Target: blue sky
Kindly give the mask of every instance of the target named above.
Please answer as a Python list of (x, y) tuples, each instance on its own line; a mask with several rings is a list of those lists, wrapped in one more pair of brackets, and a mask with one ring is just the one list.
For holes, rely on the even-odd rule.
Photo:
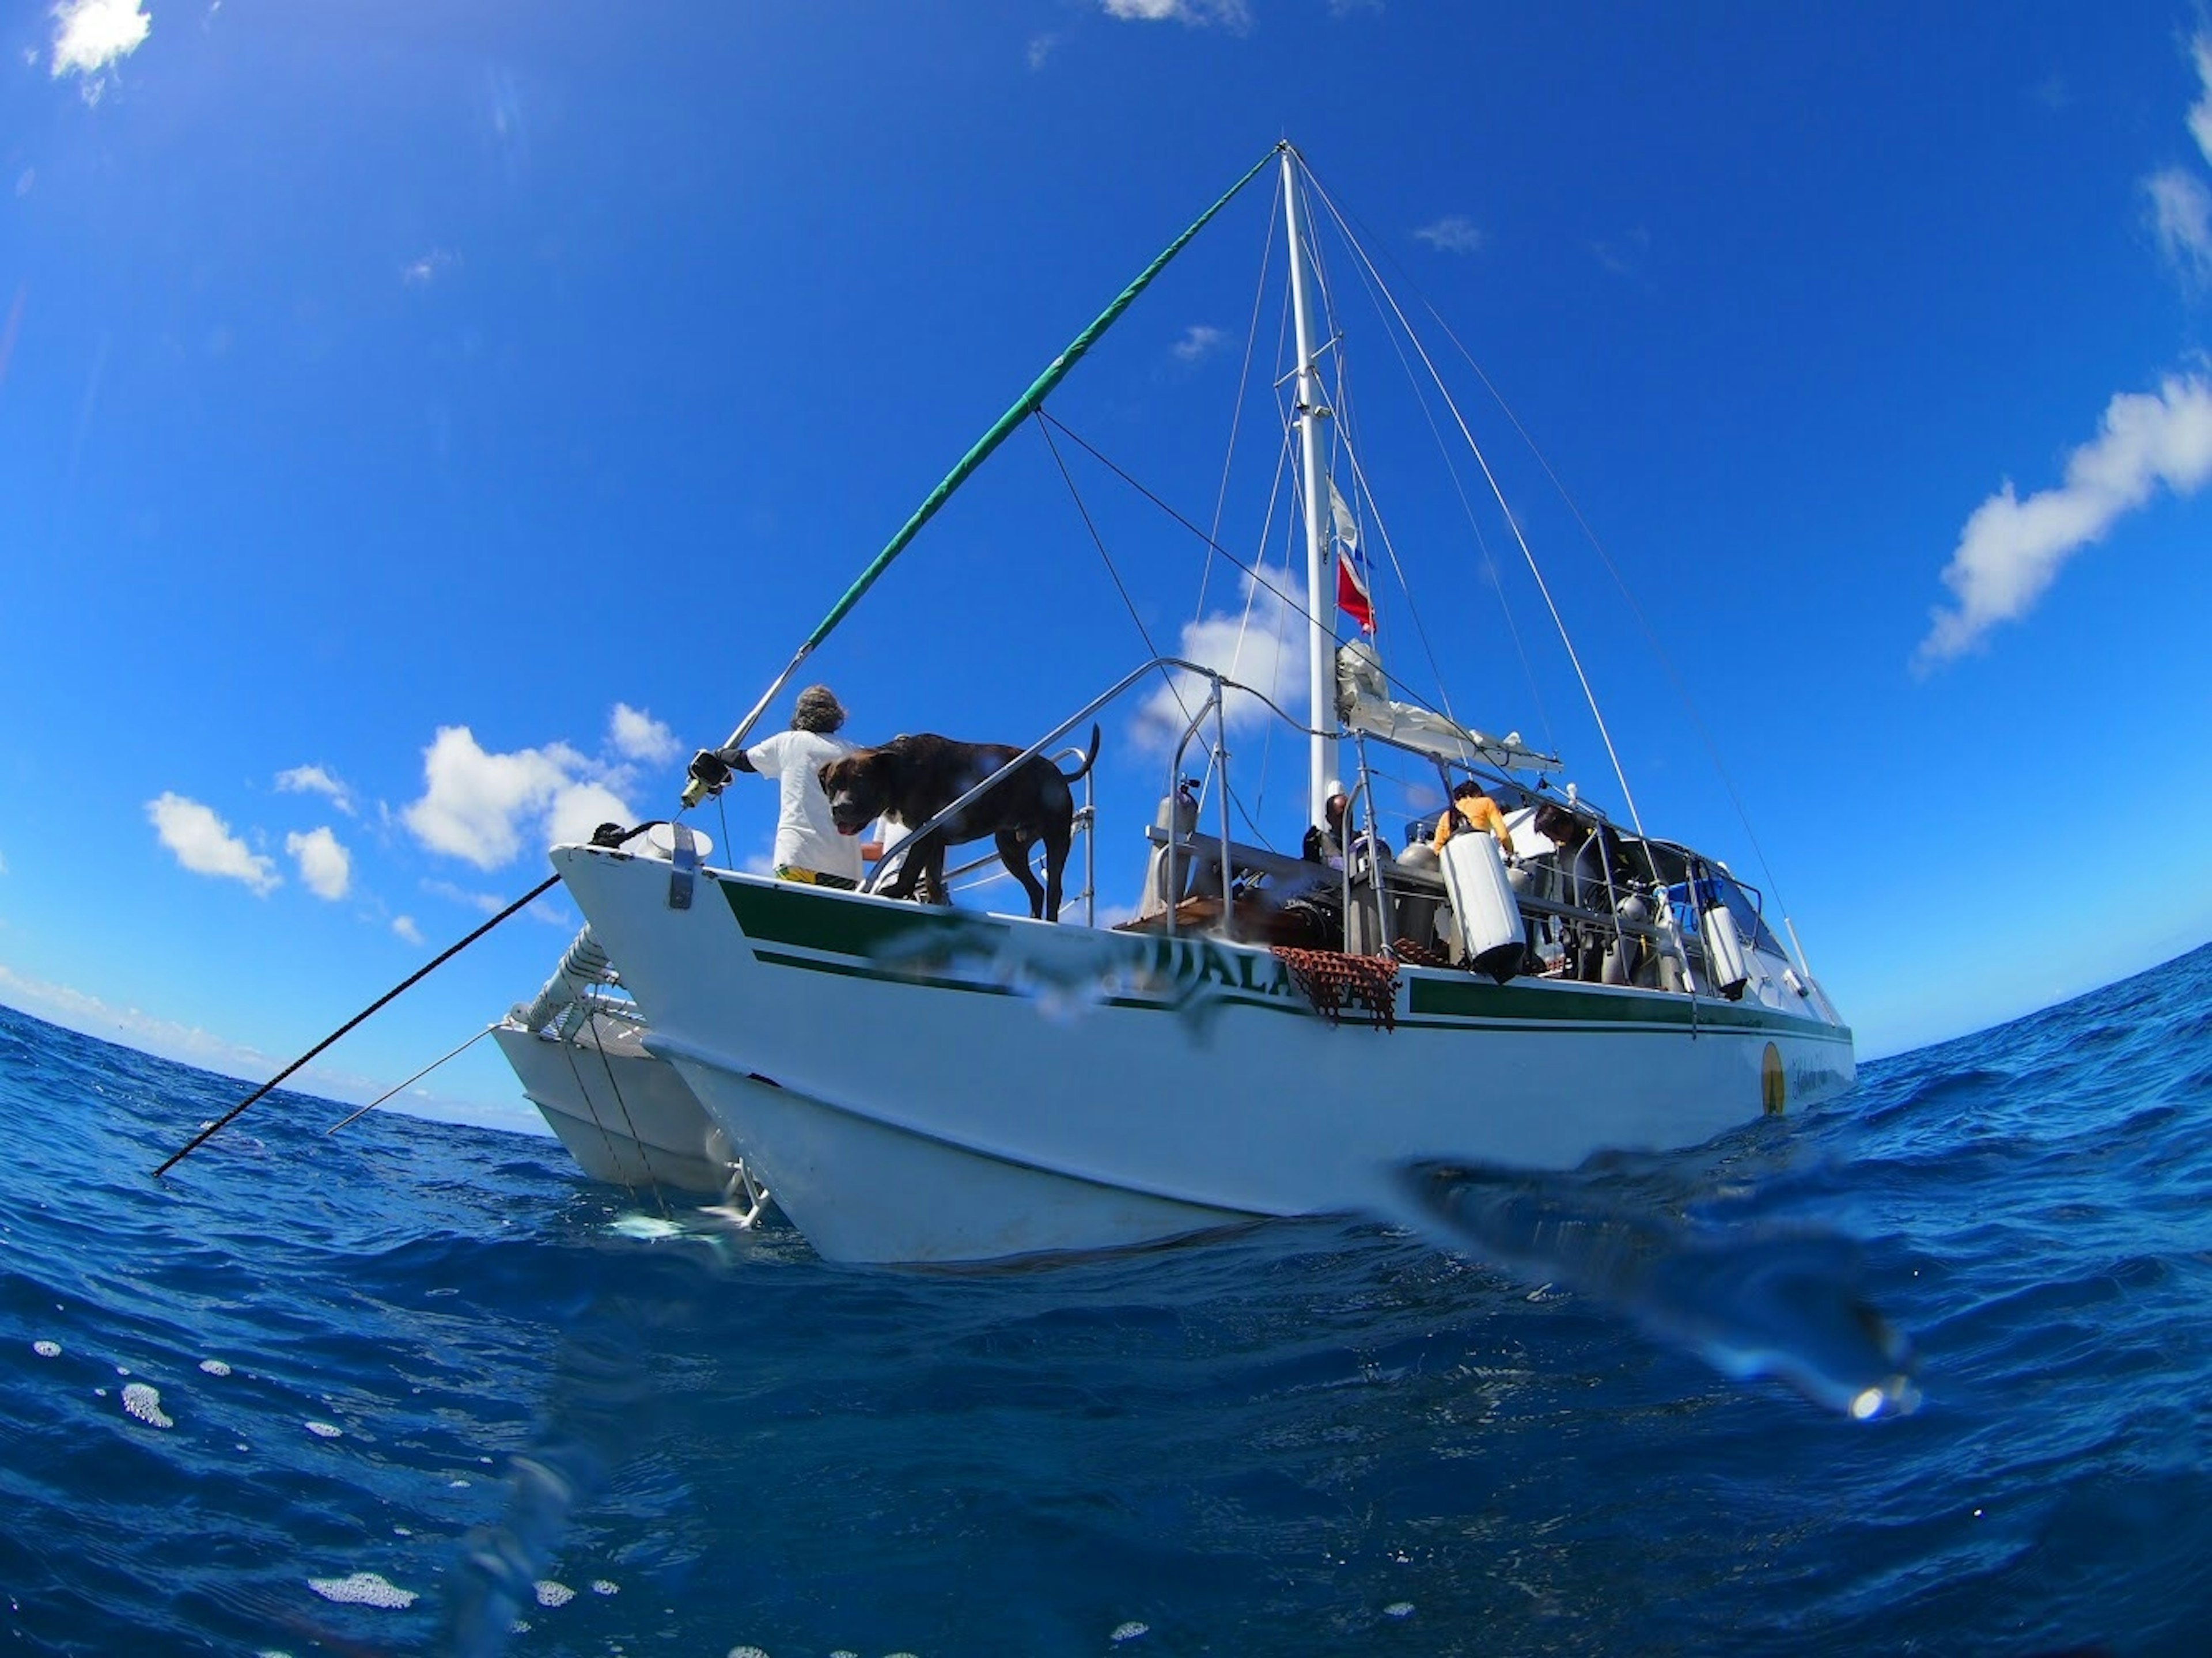
[[(2212, 478), (2212, 34), (2189, 7), (1432, 7), (1299, 1), (483, 7), (76, 0), (11, 14), (0, 172), (0, 1001), (225, 1071), (267, 1073), (541, 876), (549, 834), (671, 809), (690, 749), (720, 738), (927, 489), (1104, 301), (1280, 136), (1296, 141), (1401, 299), (1435, 305), (1536, 441), (1653, 622), (1665, 666), (1528, 451), (1479, 397), (1485, 439), (1583, 653), (1648, 823), (1762, 873), (1698, 733), (1711, 733), (1814, 966), (1874, 1055), (1981, 1025), (2156, 961), (2212, 936), (2206, 479)], [(868, 740), (912, 729), (1025, 742), (1143, 654), (1041, 438), (1018, 433), (816, 658)], [(1057, 416), (1201, 522), (1212, 513), (1269, 210), (1262, 180), (1145, 297), (1050, 406)], [(1588, 793), (1620, 799), (1510, 543), (1494, 590), (1443, 509), (1385, 500), (1462, 716), (1557, 742)], [(326, 1057), (311, 1085), (358, 1098), (400, 1079), (536, 987), (574, 922), (559, 905), (512, 923)], [(1195, 544), (1080, 465), (1079, 483), (1157, 639), (1200, 621)], [(1133, 899), (1160, 764), (1125, 719), (1101, 762), (1103, 896)], [(513, 1118), (513, 1081), (480, 1049), (430, 1087)], [(773, 804), (742, 781), (726, 803), (735, 862), (765, 852)], [(1388, 344), (1349, 337), (1363, 389), (1398, 374)], [(1426, 434), (1376, 414), (1364, 464)], [(1269, 783), (1279, 842), (1298, 832), (1296, 780)]]

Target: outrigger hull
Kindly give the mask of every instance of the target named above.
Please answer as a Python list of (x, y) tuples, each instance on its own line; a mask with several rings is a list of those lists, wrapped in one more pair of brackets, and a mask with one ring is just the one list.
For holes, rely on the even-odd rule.
[(1401, 969), (1389, 1030), (1321, 1017), (1265, 946), (1057, 926), (702, 870), (688, 908), (672, 908), (666, 862), (571, 845), (552, 859), (651, 1023), (650, 1048), (670, 1060), (795, 1224), (827, 1259), (872, 1262), (957, 1261), (1133, 1245), (1243, 1219), (1394, 1209), (1393, 1171), (1425, 1157), (1529, 1169), (1571, 1169), (1600, 1150), (1686, 1148), (1748, 1120), (1840, 1092), (1856, 1074), (1849, 1029), (1805, 1014), (1655, 990), (1524, 979), (1500, 986), (1454, 969)]
[(644, 1049), (634, 1028), (605, 1024), (565, 1039), (529, 1031), (511, 1023), (495, 1026), (492, 1033), (528, 1096), (589, 1178), (637, 1188), (665, 1187), (687, 1193), (720, 1196), (730, 1184), (735, 1164), (726, 1139), (679, 1073)]

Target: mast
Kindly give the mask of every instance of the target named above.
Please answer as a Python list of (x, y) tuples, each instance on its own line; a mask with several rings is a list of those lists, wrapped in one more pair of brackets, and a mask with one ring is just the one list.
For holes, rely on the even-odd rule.
[(1297, 183), (1296, 153), (1286, 144), (1280, 150), (1297, 352), (1295, 402), (1301, 440), (1301, 463), (1307, 544), (1310, 753), (1309, 823), (1324, 824), (1331, 740), (1322, 733), (1334, 731), (1337, 724), (1333, 698), (1334, 633), (1326, 622), (1330, 601), (1322, 589), (1328, 481), (1323, 458), (1322, 422), (1329, 414), (1322, 402)]

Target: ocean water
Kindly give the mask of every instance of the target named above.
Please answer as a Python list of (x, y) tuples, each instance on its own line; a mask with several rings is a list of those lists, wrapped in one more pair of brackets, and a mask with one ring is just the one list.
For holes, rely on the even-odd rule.
[[(585, 1182), (553, 1143), (380, 1114), (325, 1139), (342, 1107), (274, 1095), (159, 1185), (148, 1172), (240, 1092), (236, 1084), (0, 1012), (0, 1646), (70, 1653), (960, 1654), (2192, 1653), (2212, 1648), (2212, 946), (2007, 1026), (1866, 1067), (1852, 1096), (1674, 1157), (1622, 1160), (1467, 1210), (1464, 1176), (1413, 1223), (1291, 1222), (1050, 1268), (951, 1272), (832, 1267), (786, 1229), (737, 1234), (695, 1208)], [(1864, 1297), (1912, 1347), (1917, 1407), (1856, 1419), (1820, 1385), (1856, 1360), (1788, 1326), (1804, 1297), (1756, 1293), (1760, 1262), (1802, 1259), (1820, 1295)], [(1556, 1225), (1505, 1240), (1506, 1272), (1453, 1254), (1455, 1219), (1497, 1228), (1533, 1207), (1634, 1248), (1560, 1254)], [(1766, 1319), (1797, 1366), (1746, 1361)]]

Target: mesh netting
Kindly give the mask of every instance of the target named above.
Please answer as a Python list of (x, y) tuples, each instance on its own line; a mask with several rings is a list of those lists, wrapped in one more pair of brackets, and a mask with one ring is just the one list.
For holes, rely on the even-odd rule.
[(1272, 950), (1319, 1014), (1334, 1025), (1348, 1009), (1362, 1011), (1371, 1027), (1386, 1032), (1395, 1030), (1395, 1000), (1399, 964), (1389, 957), (1368, 957), (1279, 945)]

